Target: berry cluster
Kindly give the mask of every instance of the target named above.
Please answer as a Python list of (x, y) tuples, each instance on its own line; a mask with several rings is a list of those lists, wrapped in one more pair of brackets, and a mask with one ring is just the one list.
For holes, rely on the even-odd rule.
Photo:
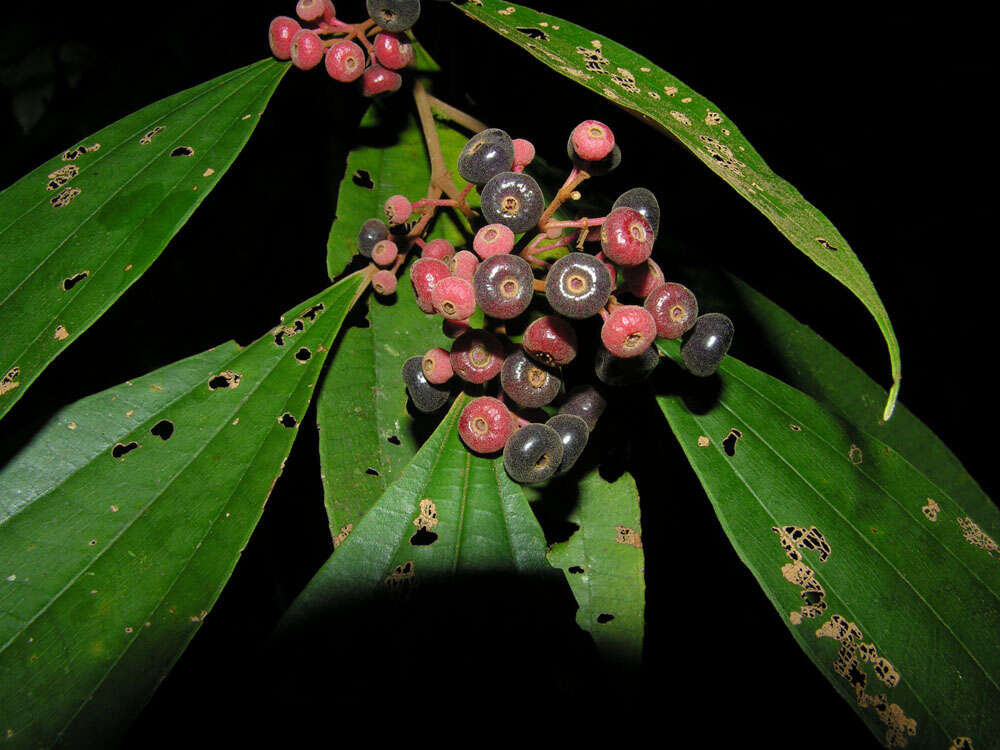
[[(575, 360), (581, 347), (577, 329), (598, 321), (600, 327), (592, 371), (604, 386), (635, 384), (649, 375), (659, 362), (655, 338), (686, 338), (681, 349), (682, 362), (693, 375), (708, 376), (715, 372), (733, 340), (733, 325), (727, 316), (713, 313), (699, 316), (696, 296), (682, 284), (668, 281), (651, 255), (660, 222), (660, 206), (650, 190), (635, 187), (619, 196), (605, 217), (562, 220), (552, 218), (561, 205), (580, 198), (577, 186), (592, 176), (606, 173), (619, 165), (622, 155), (610, 127), (592, 119), (574, 127), (567, 145), (573, 168), (554, 199), (547, 203), (537, 182), (523, 170), (535, 158), (532, 144), (498, 129), (485, 129), (470, 138), (458, 157), (457, 172), (469, 183), (457, 198), (411, 200), (394, 194), (384, 204), (385, 219), (370, 219), (360, 228), (357, 250), (381, 268), (371, 277), (376, 293), (394, 293), (398, 271), (410, 246), (420, 247), (420, 257), (410, 265), (410, 279), (419, 309), (442, 317), (445, 335), (454, 340), (449, 350), (436, 348), (407, 360), (401, 372), (413, 405), (422, 412), (434, 412), (447, 404), (457, 380), (483, 388), (499, 377), (497, 396), (476, 396), (461, 412), (458, 433), (471, 451), (486, 454), (502, 451), (505, 468), (514, 481), (533, 484), (567, 472), (575, 464), (607, 402), (599, 389), (587, 384), (570, 389), (553, 416), (548, 413), (567, 390), (562, 369)], [(482, 221), (469, 249), (458, 250), (444, 238), (424, 242), (419, 236), (436, 209), (451, 206), (475, 217), (465, 198), (478, 188)], [(473, 327), (470, 322), (478, 308), (484, 315), (484, 327)], [(595, 253), (587, 252), (587, 244), (600, 246)]]
[[(271, 21), (268, 38), (272, 55), (281, 60), (290, 60), (300, 69), (309, 70), (323, 62), (329, 77), (341, 82), (352, 82), (361, 79), (362, 94), (369, 97), (398, 90), (403, 82), (397, 71), (407, 66), (415, 56), (412, 45), (403, 33), (413, 26), (420, 14), (420, 0), (367, 0), (368, 20), (357, 24), (346, 23), (337, 18), (334, 4), (329, 0), (297, 0), (296, 11), (299, 20), (286, 16), (278, 16)], [(304, 29), (301, 22), (313, 25)]]

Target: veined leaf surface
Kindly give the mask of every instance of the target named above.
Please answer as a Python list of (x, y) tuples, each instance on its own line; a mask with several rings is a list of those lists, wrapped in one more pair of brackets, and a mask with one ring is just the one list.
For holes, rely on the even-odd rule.
[(368, 282), (368, 273), (360, 271), (292, 310), (279, 327), (243, 350), (231, 343), (68, 406), (0, 472), (0, 703), (9, 744), (23, 747), (47, 746), (56, 742), (112, 745), (184, 649), (218, 597), (263, 510), (263, 504), (283, 468), (326, 355), (347, 312)]
[(288, 65), (265, 59), (155, 103), (76, 143), (0, 193), (0, 367), (0, 418), (12, 407), (39, 373), (142, 275), (228, 169), (247, 142)]
[(893, 383), (883, 414), (885, 421), (891, 417), (898, 390), (901, 370), (899, 346), (886, 310), (868, 274), (846, 240), (823, 213), (807, 201), (792, 185), (774, 173), (730, 119), (717, 106), (651, 61), (624, 46), (566, 20), (501, 0), (479, 0), (461, 5), (461, 10), (520, 46), (549, 67), (629, 111), (681, 143), (773, 223), (801, 252), (846, 286), (862, 301), (877, 323), (888, 345)]

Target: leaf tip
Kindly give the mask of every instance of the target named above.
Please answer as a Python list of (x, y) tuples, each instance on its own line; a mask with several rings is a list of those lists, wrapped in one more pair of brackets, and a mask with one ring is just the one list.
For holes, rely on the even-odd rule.
[(883, 423), (887, 422), (892, 418), (896, 405), (901, 382), (900, 378), (897, 377), (894, 381), (889, 393), (887, 402), (883, 412), (882, 421)]

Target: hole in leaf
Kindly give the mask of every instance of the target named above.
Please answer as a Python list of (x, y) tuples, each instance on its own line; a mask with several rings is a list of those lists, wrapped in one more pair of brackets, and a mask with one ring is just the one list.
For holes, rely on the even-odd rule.
[[(325, 308), (323, 303), (318, 303), (301, 314), (301, 317), (307, 318), (311, 321), (314, 321), (319, 312), (323, 311)], [(300, 331), (304, 328), (304, 324), (300, 321), (295, 321), (295, 327)]]
[(278, 420), (280, 424), (284, 427), (289, 428), (293, 428), (297, 426), (297, 421), (295, 417), (289, 413), (285, 412)]
[(398, 436), (394, 435), (390, 436), (389, 435), (388, 442), (390, 443), (397, 446), (401, 444), (401, 442)]
[(359, 169), (352, 176), (352, 182), (356, 185), (365, 189), (374, 189), (374, 183), (371, 178), (370, 174), (367, 170)]
[(170, 439), (174, 431), (174, 425), (170, 420), (164, 419), (156, 423), (150, 430), (151, 434), (160, 438), (165, 441)]
[(89, 276), (89, 271), (85, 271), (65, 279), (62, 284), (64, 290), (68, 291), (74, 287), (77, 284), (85, 279)]
[(369, 475), (378, 477), (381, 474), (375, 469), (370, 467), (366, 469), (365, 473)]
[(242, 377), (240, 374), (230, 370), (227, 370), (212, 378), (208, 384), (210, 389), (214, 390), (222, 388), (237, 388)]
[(529, 27), (517, 27), (516, 30), (521, 33), (533, 39), (545, 41), (549, 41), (549, 37), (545, 32), (540, 29)]
[(436, 542), (439, 537), (440, 536), (436, 533), (423, 528), (420, 528), (412, 535), (409, 541), (412, 546), (428, 546)]
[(173, 157), (186, 157), (194, 155), (194, 149), (189, 146), (181, 146), (172, 150), (170, 156)]
[(125, 455), (139, 447), (139, 443), (133, 441), (126, 444), (118, 443), (112, 447), (112, 457), (116, 459), (122, 459)]
[(584, 572), (584, 568), (581, 566), (571, 566), (567, 569), (570, 574), (581, 574)]
[(722, 444), (723, 449), (726, 455), (730, 457), (734, 456), (736, 452), (736, 444), (738, 440), (742, 438), (742, 432), (735, 428), (732, 428), (729, 434), (723, 439)]
[(606, 624), (614, 619), (614, 615), (605, 613), (600, 613), (596, 619), (598, 624)]
[(312, 356), (312, 352), (306, 347), (302, 347), (296, 352), (295, 357), (299, 362), (305, 362), (309, 360)]

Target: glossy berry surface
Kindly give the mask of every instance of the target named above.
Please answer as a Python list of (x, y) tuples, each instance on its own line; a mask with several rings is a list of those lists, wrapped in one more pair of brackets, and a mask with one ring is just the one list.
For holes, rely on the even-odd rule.
[(579, 157), (589, 162), (598, 162), (610, 154), (615, 144), (614, 135), (608, 126), (596, 120), (587, 120), (574, 127), (570, 139), (575, 153)]
[(450, 360), (450, 353), (441, 347), (436, 347), (429, 350), (424, 356), (422, 360), (422, 367), (424, 375), (428, 381), (433, 384), (438, 385), (445, 383), (453, 377), (454, 373)]
[(573, 467), (587, 445), (590, 430), (586, 421), (582, 418), (572, 414), (560, 413), (547, 420), (546, 425), (553, 429), (559, 437), (562, 445), (562, 461), (554, 476), (560, 476), (566, 473)]
[(378, 295), (386, 296), (395, 293), (398, 285), (398, 280), (394, 273), (386, 269), (382, 269), (373, 274), (371, 283), (374, 290)]
[(492, 255), (510, 253), (514, 245), (515, 237), (513, 231), (505, 225), (497, 223), (484, 226), (477, 232), (473, 240), (473, 248), (480, 258), (486, 258)]
[(569, 322), (559, 316), (549, 315), (537, 319), (528, 325), (523, 334), (522, 347), (527, 354), (543, 364), (550, 366), (560, 366), (568, 364), (575, 358), (578, 348), (577, 334)]
[(562, 382), (556, 372), (537, 363), (520, 350), (516, 350), (505, 359), (501, 371), (501, 386), (506, 394), (518, 405), (530, 408), (540, 407), (551, 403), (560, 392)]
[(369, 15), (384, 31), (395, 32), (404, 31), (410, 28), (419, 19), (421, 7), (419, 0), (367, 0), (366, 7)]
[(455, 340), (450, 353), (452, 367), (456, 375), (467, 382), (483, 383), (497, 376), (501, 369), (505, 354), (503, 346), (497, 337), (488, 331), (471, 328)]
[(598, 313), (607, 303), (612, 288), (610, 274), (604, 264), (593, 256), (585, 253), (573, 252), (555, 261), (546, 276), (545, 291), (548, 302), (556, 312), (565, 317), (573, 319), (583, 319)]
[(319, 36), (311, 30), (303, 29), (296, 33), (291, 42), (291, 61), (297, 67), (304, 70), (312, 69), (322, 61), (324, 54), (323, 44)]
[(532, 300), (534, 279), (530, 266), (527, 261), (517, 255), (501, 254), (488, 257), (478, 265), (474, 274), (473, 283), (476, 301), (485, 314), (491, 317), (507, 320), (517, 317), (527, 309)]
[(375, 244), (372, 253), (372, 261), (377, 265), (386, 267), (391, 265), (396, 261), (398, 254), (398, 247), (394, 241), (388, 239), (382, 240)]
[(589, 431), (593, 431), (600, 417), (604, 412), (607, 406), (607, 401), (592, 385), (583, 385), (575, 388), (570, 391), (566, 399), (559, 409), (559, 413), (577, 416), (584, 420)]
[(383, 67), (393, 70), (398, 70), (404, 68), (412, 61), (414, 54), (412, 45), (402, 36), (389, 32), (380, 32), (374, 39), (373, 47), (376, 59)]
[(443, 238), (439, 238), (430, 241), (425, 244), (421, 253), (421, 257), (426, 258), (433, 258), (448, 263), (455, 253), (455, 249), (451, 242)]
[(291, 56), (291, 47), (292, 39), (302, 27), (297, 20), (286, 16), (278, 16), (271, 21), (268, 34), (269, 45), (273, 55), (279, 60), (288, 60)]
[(632, 294), (640, 299), (644, 299), (665, 283), (663, 272), (655, 261), (649, 259), (643, 264), (624, 268), (624, 274), (625, 288)]
[(648, 348), (638, 356), (630, 358), (619, 358), (614, 356), (602, 346), (598, 350), (595, 360), (595, 373), (600, 381), (608, 385), (617, 386), (633, 384), (640, 382), (648, 377), (659, 363), (659, 357), (655, 347)]
[(431, 300), (435, 311), (450, 320), (467, 320), (476, 310), (476, 300), (472, 284), (464, 279), (450, 276), (437, 282), (431, 294)]
[(449, 277), (450, 273), (447, 265), (442, 261), (430, 258), (420, 258), (413, 262), (410, 268), (410, 278), (418, 306), (425, 314), (434, 312), (432, 297), (433, 291), (437, 283), (441, 280)]
[(601, 339), (605, 348), (616, 357), (625, 359), (638, 356), (648, 349), (656, 337), (656, 325), (651, 314), (643, 307), (632, 305), (619, 305), (612, 310), (602, 326)]
[(503, 224), (516, 234), (524, 232), (535, 226), (544, 210), (545, 201), (540, 188), (535, 180), (528, 175), (511, 172), (501, 172), (490, 179), (483, 188), (481, 194), (481, 211), (487, 222)]
[(675, 282), (667, 282), (652, 292), (645, 300), (644, 306), (651, 314), (657, 327), (657, 336), (668, 339), (677, 339), (693, 327), (698, 316), (698, 304), (695, 295), (686, 287)]
[(389, 238), (389, 230), (385, 223), (378, 219), (370, 219), (365, 221), (360, 230), (357, 237), (358, 251), (361, 255), (367, 258), (371, 258), (375, 245), (379, 242)]
[(513, 168), (522, 168), (531, 163), (534, 159), (536, 152), (534, 145), (529, 140), (518, 138), (512, 141), (514, 152)]
[(406, 390), (415, 408), (423, 413), (430, 413), (438, 410), (446, 404), (451, 394), (450, 388), (440, 386), (429, 383), (424, 375), (422, 368), (422, 357), (414, 356), (405, 361), (402, 368), (402, 375)]
[(387, 199), (384, 205), (384, 211), (387, 221), (390, 226), (395, 226), (404, 224), (409, 218), (413, 211), (411, 202), (404, 195), (394, 195)]
[(458, 426), (459, 435), (467, 447), (474, 452), (482, 454), (495, 453), (503, 448), (514, 429), (514, 420), (506, 406), (496, 398), (488, 397), (480, 397), (474, 399), (464, 407), (459, 417)]
[(452, 275), (472, 282), (474, 279), (475, 272), (479, 264), (479, 259), (474, 253), (464, 250), (455, 254), (449, 261), (449, 267)]
[(532, 423), (517, 429), (505, 443), (503, 455), (504, 466), (508, 474), (514, 481), (526, 484), (544, 482), (553, 476), (561, 464), (563, 451), (560, 436), (546, 424)]
[(612, 210), (623, 206), (638, 211), (649, 223), (655, 237), (658, 233), (660, 222), (660, 206), (654, 194), (646, 188), (637, 187), (626, 191), (617, 198), (612, 206)]
[(442, 332), (448, 339), (456, 339), (472, 329), (468, 321), (453, 321), (446, 319), (442, 319)]
[(323, 0), (298, 0), (296, 7), (296, 14), (301, 20), (310, 22), (314, 21), (323, 16), (325, 8)]
[(377, 64), (373, 64), (364, 70), (362, 77), (362, 95), (369, 98), (383, 94), (398, 91), (402, 84), (402, 79), (400, 75)]
[(698, 317), (690, 335), (681, 348), (681, 356), (685, 366), (693, 374), (703, 378), (714, 374), (731, 345), (734, 333), (733, 323), (726, 315), (718, 313), (711, 313)]
[(501, 129), (492, 128), (484, 130), (470, 138), (460, 152), (457, 163), (459, 174), (467, 181), (477, 185), (485, 185), (493, 176), (510, 170), (514, 162), (514, 145), (509, 135)]
[(329, 76), (335, 80), (342, 82), (352, 82), (362, 75), (365, 65), (365, 58), (364, 53), (360, 46), (352, 41), (339, 41), (329, 48), (325, 57), (325, 68)]
[(620, 207), (611, 211), (607, 216), (601, 228), (601, 240), (602, 252), (610, 261), (623, 266), (634, 266), (644, 263), (650, 256), (652, 250), (654, 238), (651, 226), (639, 212), (627, 207)]

